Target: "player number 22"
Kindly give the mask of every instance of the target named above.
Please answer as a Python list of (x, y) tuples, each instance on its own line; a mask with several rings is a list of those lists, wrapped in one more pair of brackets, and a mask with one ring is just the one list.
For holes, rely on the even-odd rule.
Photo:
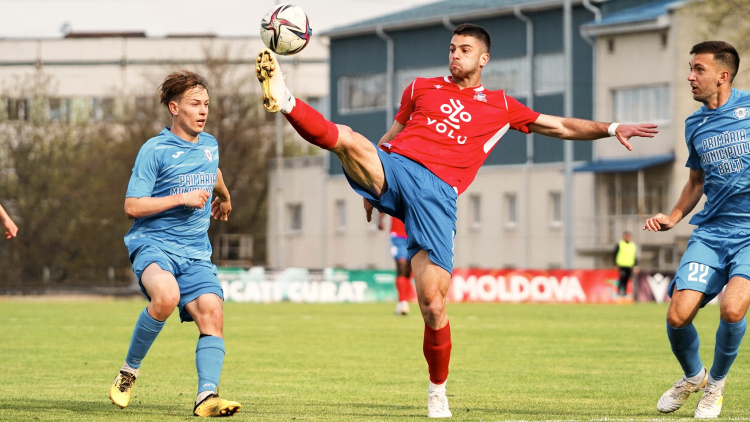
[(709, 268), (711, 268), (707, 265), (694, 262), (690, 262), (688, 268), (690, 272), (688, 277), (688, 281), (697, 281), (701, 283), (706, 284), (707, 282), (706, 277), (708, 276)]

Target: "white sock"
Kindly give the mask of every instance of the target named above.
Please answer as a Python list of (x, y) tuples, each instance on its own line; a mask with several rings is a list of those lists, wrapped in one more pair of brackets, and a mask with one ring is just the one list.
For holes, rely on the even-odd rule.
[(211, 394), (215, 394), (215, 392), (210, 390), (206, 391), (204, 391), (198, 394), (196, 400), (196, 405), (198, 404)]
[(129, 365), (126, 363), (124, 363), (120, 370), (120, 371), (124, 371), (132, 374), (137, 377), (138, 375), (139, 369), (137, 368), (133, 368)]
[(295, 98), (287, 87), (286, 90), (280, 111), (285, 114), (289, 114), (292, 110), (296, 103)]
[(445, 393), (446, 389), (447, 381), (446, 381), (441, 384), (434, 384), (434, 383), (430, 381), (429, 384), (429, 388), (428, 390), (430, 394), (433, 393), (441, 393), (439, 392)]
[(709, 372), (708, 383), (709, 383), (720, 386), (720, 387), (724, 387), (726, 382), (726, 377), (720, 380), (716, 380), (712, 377), (710, 373)]
[(700, 384), (704, 378), (706, 369), (704, 367), (698, 374), (690, 378), (686, 377), (686, 380), (693, 384)]

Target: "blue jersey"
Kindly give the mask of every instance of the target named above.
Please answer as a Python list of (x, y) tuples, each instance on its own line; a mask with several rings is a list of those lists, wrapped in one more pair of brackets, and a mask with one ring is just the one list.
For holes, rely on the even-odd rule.
[(703, 188), (706, 198), (704, 209), (691, 218), (690, 224), (701, 225), (716, 218), (750, 221), (750, 140), (748, 140), (748, 128), (750, 128), (750, 92), (732, 89), (729, 99), (725, 104), (716, 109), (709, 109), (704, 106), (686, 119), (685, 133), (689, 154), (686, 166), (693, 170), (705, 170), (705, 183)]
[[(217, 179), (217, 171), (219, 162), (218, 141), (209, 134), (200, 133), (196, 144), (181, 139), (165, 128), (161, 133), (144, 144), (138, 153), (127, 190), (126, 197), (163, 197), (203, 189), (211, 194)], [(177, 255), (194, 259), (210, 260), (212, 250), (207, 233), (210, 222), (211, 212), (210, 200), (201, 208), (179, 206), (157, 214), (137, 219), (124, 238), (125, 243), (131, 256), (141, 245), (153, 245)]]

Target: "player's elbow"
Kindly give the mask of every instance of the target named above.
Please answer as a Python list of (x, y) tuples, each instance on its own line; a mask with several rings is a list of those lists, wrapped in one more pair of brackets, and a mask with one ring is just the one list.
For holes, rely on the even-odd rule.
[(137, 213), (136, 207), (134, 201), (132, 200), (136, 198), (126, 198), (126, 199), (124, 203), (124, 212), (128, 219), (135, 219), (139, 217)]

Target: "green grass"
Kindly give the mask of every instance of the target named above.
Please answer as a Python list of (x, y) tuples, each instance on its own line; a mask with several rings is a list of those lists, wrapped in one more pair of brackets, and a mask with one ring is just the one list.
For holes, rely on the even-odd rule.
[[(672, 415), (662, 416), (654, 406), (661, 393), (682, 374), (669, 348), (664, 328), (666, 305), (640, 304), (630, 306), (505, 304), (449, 304), (453, 346), (448, 392), (455, 421), (556, 420), (668, 420), (691, 419), (697, 396)], [(421, 351), (423, 327), (420, 316), (396, 317), (391, 314), (393, 304), (225, 304), (226, 358), (221, 382), (222, 396), (244, 404), (234, 420), (273, 421), (385, 421), (426, 420), (427, 368)], [(121, 411), (107, 399), (109, 385), (123, 361), (134, 323), (145, 302), (141, 300), (0, 300), (0, 421), (190, 421), (196, 385), (194, 354), (197, 331), (193, 324), (180, 324), (176, 314), (172, 316), (144, 362), (130, 407)], [(749, 420), (750, 356), (743, 346), (729, 377), (722, 419)], [(711, 366), (718, 307), (710, 306), (700, 312), (696, 324), (703, 341), (701, 350), (705, 365)]]

